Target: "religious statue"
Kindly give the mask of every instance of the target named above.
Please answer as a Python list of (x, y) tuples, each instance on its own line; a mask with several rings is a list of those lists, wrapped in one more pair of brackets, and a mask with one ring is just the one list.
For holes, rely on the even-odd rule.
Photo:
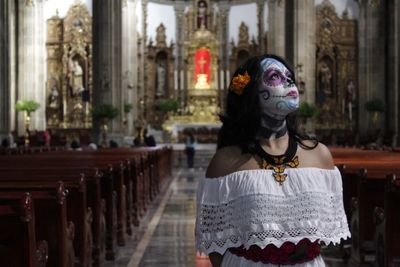
[(157, 66), (157, 84), (156, 95), (159, 96), (164, 96), (166, 79), (166, 72), (165, 67), (161, 64), (163, 63), (158, 63)]
[(83, 85), (83, 70), (78, 61), (77, 60), (73, 60), (71, 66), (71, 79), (72, 95), (75, 96), (79, 95), (81, 92), (85, 90), (84, 86)]
[(156, 45), (159, 46), (166, 46), (166, 35), (165, 31), (166, 29), (162, 22), (157, 28), (156, 31)]
[(200, 28), (202, 27), (207, 28), (207, 5), (205, 1), (199, 1), (198, 4), (198, 8), (197, 23), (197, 27)]
[(249, 41), (249, 38), (248, 27), (243, 21), (240, 25), (239, 30), (239, 42), (238, 40), (239, 46), (244, 46), (248, 45)]
[(57, 88), (55, 87), (57, 86), (53, 86), (51, 89), (51, 91), (49, 97), (49, 105), (47, 105), (51, 108), (56, 109), (59, 107), (59, 93)]
[(348, 83), (346, 90), (346, 105), (348, 109), (349, 119), (351, 122), (352, 118), (352, 110), (354, 106), (356, 94), (355, 93), (355, 86), (353, 80), (350, 80)]
[(324, 61), (321, 65), (319, 72), (320, 85), (320, 89), (327, 95), (331, 95), (332, 93), (332, 84), (331, 82), (332, 78), (332, 74), (330, 69), (326, 63)]

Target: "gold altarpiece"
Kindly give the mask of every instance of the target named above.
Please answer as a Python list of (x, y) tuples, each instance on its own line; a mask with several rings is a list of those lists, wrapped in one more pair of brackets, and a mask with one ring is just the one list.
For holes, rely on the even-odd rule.
[(193, 121), (198, 122), (216, 122), (218, 109), (217, 99), (218, 95), (218, 42), (215, 37), (216, 36), (202, 26), (200, 29), (196, 31), (191, 42), (185, 43), (187, 54), (186, 62), (188, 62), (187, 77), (188, 84), (187, 97), (187, 110), (192, 116)]
[(92, 122), (90, 113), (92, 92), (92, 19), (87, 8), (84, 4), (77, 3), (70, 8), (65, 18), (61, 18), (57, 15), (47, 20), (47, 39), (46, 46), (48, 58), (47, 59), (47, 100), (46, 104), (47, 122), (48, 128), (91, 128)]
[(317, 39), (316, 68), (316, 104), (320, 110), (319, 120), (317, 122), (316, 129), (336, 129), (349, 130), (354, 129), (356, 124), (357, 82), (357, 51), (356, 28), (356, 21), (348, 18), (348, 13), (345, 9), (342, 18), (339, 18), (333, 5), (328, 0), (324, 0), (317, 8), (317, 14), (316, 35)]
[(194, 2), (185, 15), (184, 42), (184, 55), (183, 60), (186, 66), (183, 72), (183, 76), (180, 83), (185, 85), (183, 89), (185, 97), (184, 106), (180, 115), (170, 115), (163, 125), (164, 129), (173, 132), (173, 127), (190, 127), (219, 127), (220, 124), (218, 116), (220, 109), (218, 98), (219, 98), (219, 65), (219, 42), (217, 39), (218, 28), (217, 23), (213, 22), (212, 6), (208, 0), (199, 0)]

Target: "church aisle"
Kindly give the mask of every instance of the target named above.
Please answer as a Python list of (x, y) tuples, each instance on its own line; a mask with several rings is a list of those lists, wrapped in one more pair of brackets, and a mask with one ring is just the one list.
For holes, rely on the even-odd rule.
[[(138, 266), (143, 267), (159, 267), (163, 266), (167, 267), (205, 266), (196, 264), (194, 241), (195, 205), (195, 195), (198, 178), (205, 173), (202, 171), (191, 172), (186, 169), (180, 169), (167, 190), (165, 198), (167, 199), (162, 214), (155, 214), (149, 225), (150, 229), (152, 221), (160, 219), (157, 226)], [(161, 200), (160, 207), (164, 204)], [(199, 260), (207, 263), (207, 260)], [(161, 215), (161, 219), (156, 217)]]

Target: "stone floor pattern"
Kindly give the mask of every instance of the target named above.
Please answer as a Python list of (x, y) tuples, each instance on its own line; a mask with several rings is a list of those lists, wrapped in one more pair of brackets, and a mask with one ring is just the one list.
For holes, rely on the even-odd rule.
[[(107, 262), (106, 267), (134, 267), (138, 266), (143, 267), (211, 267), (209, 260), (203, 257), (197, 256), (195, 251), (194, 244), (195, 202), (195, 194), (198, 180), (204, 173), (204, 169), (200, 168), (193, 171), (183, 168), (173, 170), (172, 178), (166, 181), (158, 198), (153, 202), (146, 215), (141, 221), (141, 225), (136, 231), (136, 236), (131, 239), (125, 247), (120, 249), (119, 254), (114, 262)], [(327, 267), (342, 267), (347, 266), (338, 256), (338, 249), (326, 248), (322, 250)]]

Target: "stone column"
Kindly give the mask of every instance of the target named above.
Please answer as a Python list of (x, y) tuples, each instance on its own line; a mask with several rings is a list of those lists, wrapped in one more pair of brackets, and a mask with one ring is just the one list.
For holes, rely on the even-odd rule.
[(122, 109), (124, 108), (124, 104), (131, 104), (134, 108), (128, 113), (122, 113), (125, 118), (124, 125), (124, 133), (127, 135), (134, 135), (134, 124), (137, 118), (138, 109), (136, 103), (138, 102), (137, 93), (137, 68), (138, 64), (137, 49), (137, 35), (136, 24), (137, 24), (135, 11), (137, 2), (134, 0), (124, 0), (122, 12), (122, 49), (123, 53), (122, 62), (122, 96), (123, 98)]
[(8, 1), (2, 1), (0, 4), (0, 64), (1, 62), (0, 69), (0, 142), (3, 138), (7, 137), (11, 130), (10, 125), (10, 113), (12, 112), (10, 109), (10, 83), (11, 85), (10, 76), (10, 47), (9, 49), (10, 41), (9, 39), (10, 35), (10, 27), (9, 22), (12, 15), (10, 6)]
[(184, 82), (181, 78), (180, 74), (183, 69), (184, 64), (183, 59), (183, 53), (184, 39), (183, 32), (184, 26), (184, 10), (185, 6), (181, 3), (177, 3), (174, 7), (176, 23), (175, 50), (176, 56), (175, 65), (175, 69), (177, 77), (176, 82), (177, 80), (178, 84), (173, 86), (179, 90), (175, 94), (182, 108), (183, 106), (183, 92), (186, 88), (183, 88)]
[(139, 106), (140, 105), (139, 117), (141, 120), (145, 120), (146, 112), (146, 86), (147, 82), (146, 67), (147, 45), (147, 0), (143, 0), (141, 1), (142, 7), (142, 34), (141, 47), (139, 48), (141, 52), (141, 56), (139, 64), (140, 68), (140, 75), (139, 79), (140, 85), (140, 89), (138, 92), (138, 97), (140, 100)]
[(268, 37), (267, 41), (268, 45), (268, 53), (276, 54), (284, 58), (285, 56), (285, 32), (286, 34), (285, 27), (285, 0), (270, 0), (268, 3)]
[(316, 21), (315, 0), (304, 0), (300, 1), (294, 1), (294, 28), (293, 57), (292, 61), (294, 68), (302, 64), (302, 74), (306, 87), (304, 95), (302, 96), (302, 100), (312, 103), (315, 103), (315, 72), (316, 58), (315, 54), (316, 48), (315, 42), (316, 38)]
[(400, 58), (399, 60), (400, 52), (400, 22), (399, 18), (400, 14), (400, 5), (399, 1), (389, 0), (387, 6), (388, 15), (387, 20), (388, 31), (387, 36), (388, 43), (387, 60), (387, 76), (388, 104), (387, 123), (388, 129), (392, 135), (392, 146), (394, 147), (398, 145), (399, 119), (399, 96), (400, 76), (399, 78), (400, 70)]
[[(44, 0), (18, 0), (18, 84), (17, 100), (33, 100), (41, 104), (38, 110), (31, 114), (31, 130), (44, 130), (46, 126), (45, 115), (46, 92), (45, 87), (45, 70), (46, 64), (45, 35), (44, 31), (45, 27), (44, 12)], [(23, 114), (18, 114), (18, 131), (19, 135), (23, 134), (25, 130)]]
[(225, 92), (230, 82), (227, 78), (226, 72), (228, 71), (229, 67), (229, 58), (228, 56), (230, 52), (229, 39), (229, 16), (230, 6), (221, 4), (220, 9), (220, 39), (219, 37), (220, 43), (220, 58), (219, 69), (220, 67), (219, 75), (222, 80), (222, 87), (220, 91), (219, 98), (219, 103), (222, 110), (225, 109), (224, 105), (226, 96)]
[[(110, 104), (119, 109), (119, 116), (110, 123), (110, 132), (109, 137), (121, 143), (123, 134), (122, 115), (123, 111), (124, 99), (122, 84), (122, 37), (122, 0), (106, 0), (102, 1), (93, 1), (93, 67), (94, 80), (93, 105), (95, 106), (101, 104)], [(95, 134), (94, 138), (98, 141), (98, 135), (100, 122), (95, 121), (93, 129)]]
[[(358, 108), (358, 132), (365, 133), (372, 127), (370, 115), (365, 109), (365, 103), (374, 98), (378, 98), (385, 102), (385, 92), (387, 87), (385, 86), (386, 74), (385, 50), (386, 40), (382, 37), (387, 35), (385, 28), (386, 28), (385, 20), (386, 16), (384, 10), (385, 1), (377, 1), (363, 0), (358, 2), (360, 3), (360, 7), (358, 29), (358, 57), (359, 61), (358, 65), (359, 77), (358, 85), (359, 89)], [(383, 130), (385, 124), (383, 115), (376, 126)]]
[(257, 15), (258, 23), (257, 21), (258, 27), (258, 38), (259, 54), (263, 54), (267, 51), (265, 51), (264, 42), (264, 36), (265, 32), (264, 27), (264, 12), (265, 2), (264, 0), (261, 0), (257, 1)]

